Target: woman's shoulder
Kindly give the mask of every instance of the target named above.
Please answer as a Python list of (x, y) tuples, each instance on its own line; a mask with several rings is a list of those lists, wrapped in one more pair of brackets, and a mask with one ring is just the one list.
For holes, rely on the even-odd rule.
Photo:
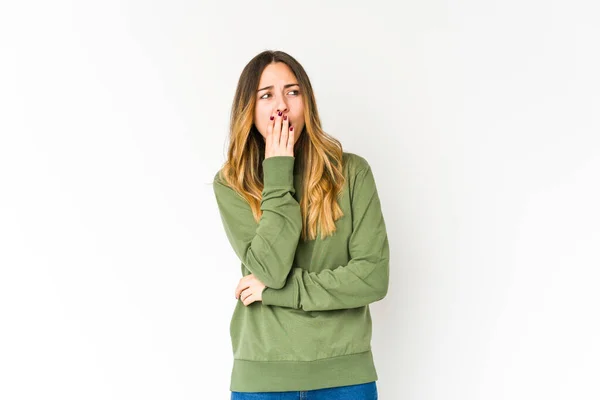
[(343, 162), (349, 176), (355, 176), (359, 172), (364, 170), (370, 166), (366, 158), (355, 153), (343, 151)]
[(223, 172), (222, 168), (217, 171), (216, 172), (213, 178), (212, 184), (215, 191), (220, 191), (220, 189), (225, 189), (223, 188), (232, 189), (231, 187), (224, 177), (222, 173)]
[(223, 184), (224, 182), (224, 181), (221, 175), (222, 169), (218, 169), (220, 170), (217, 170), (213, 178), (213, 185), (218, 184)]

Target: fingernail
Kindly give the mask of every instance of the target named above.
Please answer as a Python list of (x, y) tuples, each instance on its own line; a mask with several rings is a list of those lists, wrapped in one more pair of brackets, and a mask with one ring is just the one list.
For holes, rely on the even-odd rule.
[(289, 130), (292, 131), (293, 131), (293, 127), (290, 126)]
[(270, 120), (274, 120), (274, 116), (270, 116)]
[(282, 112), (280, 110), (278, 113), (278, 116), (282, 116)]
[(282, 118), (285, 120), (287, 120), (287, 115)]

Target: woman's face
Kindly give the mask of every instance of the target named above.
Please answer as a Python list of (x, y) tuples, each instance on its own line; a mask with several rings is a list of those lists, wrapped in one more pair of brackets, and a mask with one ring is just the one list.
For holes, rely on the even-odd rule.
[(266, 138), (267, 130), (267, 125), (272, 122), (269, 117), (275, 116), (278, 109), (282, 112), (283, 116), (287, 115), (290, 122), (294, 129), (294, 144), (296, 143), (304, 127), (304, 104), (297, 79), (291, 70), (285, 63), (279, 62), (270, 64), (263, 70), (256, 95), (256, 103), (254, 115), (254, 124), (262, 136)]

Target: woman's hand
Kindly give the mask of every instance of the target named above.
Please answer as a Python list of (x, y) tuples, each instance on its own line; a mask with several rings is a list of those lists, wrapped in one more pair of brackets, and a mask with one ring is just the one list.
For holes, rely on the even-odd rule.
[(278, 112), (273, 116), (269, 117), (272, 118), (271, 123), (267, 125), (267, 132), (265, 140), (265, 159), (274, 156), (293, 156), (293, 150), (295, 142), (294, 137), (293, 127), (289, 126), (289, 122), (287, 115), (283, 115), (282, 112)]
[(240, 279), (235, 291), (235, 295), (236, 299), (241, 299), (244, 305), (247, 306), (255, 301), (262, 301), (262, 292), (267, 287), (252, 274), (249, 274)]

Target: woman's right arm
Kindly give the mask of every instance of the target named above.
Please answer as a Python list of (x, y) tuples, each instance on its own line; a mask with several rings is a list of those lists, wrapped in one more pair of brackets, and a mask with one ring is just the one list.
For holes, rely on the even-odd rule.
[(214, 178), (213, 187), (221, 217), (227, 237), (236, 254), (249, 271), (266, 286), (276, 289), (284, 287), (293, 262), (302, 227), (302, 218), (299, 204), (293, 196), (295, 192), (293, 178), (294, 156), (271, 156), (263, 160), (264, 185), (261, 204), (262, 215), (258, 223), (254, 219), (250, 206), (244, 198), (219, 179), (218, 174)]

